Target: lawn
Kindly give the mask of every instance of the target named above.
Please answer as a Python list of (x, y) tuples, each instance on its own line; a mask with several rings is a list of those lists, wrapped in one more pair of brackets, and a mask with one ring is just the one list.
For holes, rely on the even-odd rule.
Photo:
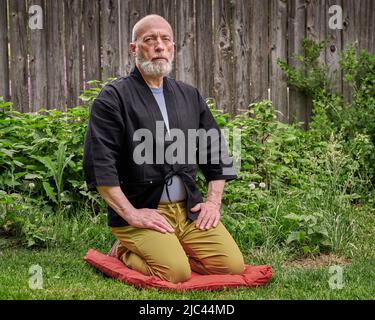
[[(108, 278), (97, 272), (83, 261), (83, 257), (88, 247), (81, 246), (71, 250), (54, 248), (39, 250), (31, 250), (20, 248), (3, 249), (0, 253), (0, 299), (119, 299), (123, 300), (172, 299), (196, 299), (200, 300), (231, 299), (251, 300), (262, 299), (373, 299), (375, 295), (375, 255), (364, 256), (349, 260), (335, 259), (333, 255), (330, 261), (321, 261), (324, 259), (305, 259), (294, 262), (283, 261), (278, 252), (268, 259), (273, 268), (273, 278), (266, 287), (239, 289), (231, 289), (215, 292), (194, 292), (176, 293), (168, 291), (139, 289)], [(38, 265), (42, 267), (43, 275), (43, 289), (29, 289), (29, 268), (33, 265)], [(336, 273), (331, 273), (329, 268), (334, 265), (340, 265), (343, 269), (343, 289), (330, 289), (329, 280)], [(258, 260), (250, 257), (246, 257), (247, 263)]]

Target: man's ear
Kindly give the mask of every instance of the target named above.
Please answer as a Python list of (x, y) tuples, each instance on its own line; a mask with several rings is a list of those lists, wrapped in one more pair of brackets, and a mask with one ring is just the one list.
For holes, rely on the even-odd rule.
[(131, 53), (135, 58), (136, 55), (136, 44), (133, 42), (132, 41), (129, 45), (129, 49)]

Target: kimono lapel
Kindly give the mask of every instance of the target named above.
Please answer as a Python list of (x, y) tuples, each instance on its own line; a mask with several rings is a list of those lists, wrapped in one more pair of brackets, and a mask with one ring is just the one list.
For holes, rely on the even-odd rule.
[[(151, 90), (143, 78), (140, 72), (136, 66), (135, 66), (131, 72), (131, 76), (135, 77), (140, 85), (139, 84), (138, 89), (143, 93), (141, 95), (145, 102), (152, 117), (154, 122), (159, 121), (164, 121), (164, 120), (159, 107), (153, 95)], [(180, 128), (180, 123), (178, 114), (177, 109), (177, 102), (173, 90), (172, 86), (170, 82), (167, 77), (164, 77), (163, 86), (163, 90), (169, 121), (169, 125), (170, 129), (175, 128)], [(155, 135), (155, 126), (151, 130)], [(164, 126), (165, 130), (166, 130), (165, 124)]]
[(169, 126), (171, 130), (173, 128), (177, 128), (181, 129), (180, 124), (179, 118), (177, 110), (178, 104), (171, 84), (167, 77), (164, 78), (163, 87), (163, 91), (167, 110), (169, 122)]

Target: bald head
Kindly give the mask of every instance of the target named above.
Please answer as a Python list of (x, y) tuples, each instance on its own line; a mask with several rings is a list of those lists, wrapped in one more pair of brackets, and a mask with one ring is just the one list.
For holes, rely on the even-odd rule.
[(155, 14), (151, 14), (153, 15), (148, 15), (143, 18), (136, 23), (133, 28), (132, 33), (132, 42), (134, 42), (137, 40), (150, 29), (156, 27), (163, 27), (168, 29), (171, 35), (172, 36), (173, 36), (173, 32), (171, 27), (167, 20), (160, 16)]

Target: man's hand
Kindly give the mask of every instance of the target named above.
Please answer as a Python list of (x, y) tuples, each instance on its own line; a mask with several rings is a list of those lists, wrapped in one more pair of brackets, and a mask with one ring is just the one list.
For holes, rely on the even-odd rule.
[(134, 209), (133, 212), (126, 215), (126, 221), (131, 225), (138, 228), (143, 228), (152, 229), (164, 233), (171, 232), (169, 233), (174, 233), (174, 229), (172, 227), (164, 217), (155, 209), (141, 208), (143, 209)]
[(210, 201), (207, 201), (203, 203), (199, 203), (192, 208), (191, 210), (192, 212), (196, 212), (200, 210), (200, 212), (196, 222), (196, 227), (202, 230), (207, 230), (213, 227), (215, 228), (218, 224), (220, 219), (220, 206), (215, 204)]

